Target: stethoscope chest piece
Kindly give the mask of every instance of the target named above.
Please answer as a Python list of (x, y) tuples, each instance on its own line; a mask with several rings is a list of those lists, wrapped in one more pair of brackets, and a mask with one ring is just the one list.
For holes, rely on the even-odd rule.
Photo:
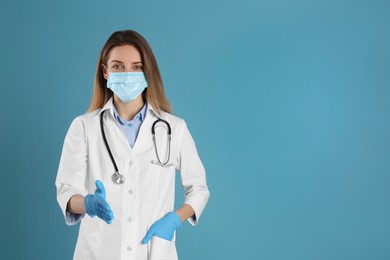
[(125, 181), (125, 176), (124, 176), (118, 172), (116, 171), (112, 176), (113, 183), (114, 182), (118, 184), (123, 184)]

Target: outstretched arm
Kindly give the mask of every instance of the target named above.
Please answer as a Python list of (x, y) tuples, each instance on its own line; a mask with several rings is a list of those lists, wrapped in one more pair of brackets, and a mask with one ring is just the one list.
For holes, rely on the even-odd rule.
[(78, 194), (71, 197), (67, 205), (67, 210), (69, 213), (78, 214), (85, 214), (86, 212), (84, 204), (84, 196)]

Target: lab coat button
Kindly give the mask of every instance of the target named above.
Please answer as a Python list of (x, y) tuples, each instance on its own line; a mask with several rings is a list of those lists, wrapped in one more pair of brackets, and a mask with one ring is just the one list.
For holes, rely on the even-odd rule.
[(132, 249), (129, 245), (127, 248), (127, 252), (128, 250), (130, 252)]
[(133, 190), (134, 189), (129, 189), (128, 193), (131, 195), (134, 193)]
[(133, 161), (130, 161), (129, 164), (130, 169), (133, 165)]
[(127, 217), (129, 218), (127, 219), (129, 223), (133, 220), (132, 219), (131, 217)]

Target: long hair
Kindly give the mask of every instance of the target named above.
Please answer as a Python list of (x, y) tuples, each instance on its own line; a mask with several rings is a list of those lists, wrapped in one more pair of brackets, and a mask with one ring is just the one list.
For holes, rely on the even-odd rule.
[(102, 49), (96, 66), (96, 70), (93, 93), (90, 105), (88, 111), (89, 112), (103, 107), (106, 102), (113, 96), (113, 92), (106, 87), (107, 81), (104, 77), (102, 65), (107, 66), (107, 60), (108, 62), (110, 52), (114, 47), (126, 45), (132, 45), (140, 52), (143, 65), (143, 69), (148, 86), (142, 94), (144, 99), (159, 113), (163, 111), (170, 113), (173, 111), (165, 93), (160, 73), (155, 57), (149, 44), (141, 35), (134, 31), (130, 30), (125, 30), (123, 31), (118, 31), (113, 33), (109, 38)]

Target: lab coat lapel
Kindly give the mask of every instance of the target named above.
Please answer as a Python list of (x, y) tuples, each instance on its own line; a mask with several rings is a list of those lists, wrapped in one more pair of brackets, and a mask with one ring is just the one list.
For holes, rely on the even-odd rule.
[(153, 144), (152, 142), (152, 138), (151, 129), (153, 122), (158, 118), (155, 111), (154, 110), (150, 104), (148, 102), (146, 116), (141, 126), (135, 143), (133, 147), (133, 152), (136, 153), (142, 153), (151, 148)]
[[(100, 113), (104, 112), (103, 121), (104, 128), (108, 144), (110, 148), (117, 165), (120, 172), (126, 170), (121, 168), (121, 166), (126, 165), (128, 160), (131, 156), (132, 152), (129, 144), (127, 138), (120, 127), (118, 122), (114, 118), (112, 106), (113, 106), (112, 97), (101, 110), (98, 115), (100, 121)], [(105, 110), (109, 110), (105, 112)], [(103, 143), (103, 137), (102, 140)]]

